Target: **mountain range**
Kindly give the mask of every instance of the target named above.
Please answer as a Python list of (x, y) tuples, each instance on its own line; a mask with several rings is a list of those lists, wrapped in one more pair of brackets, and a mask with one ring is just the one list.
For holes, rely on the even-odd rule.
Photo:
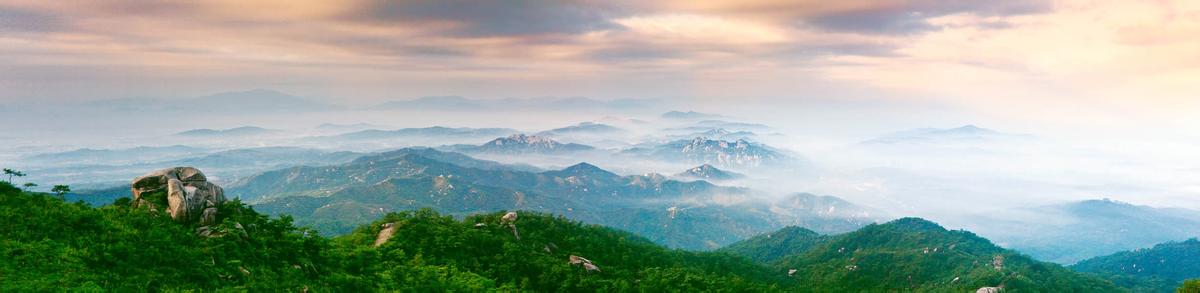
[(937, 144), (982, 142), (990, 140), (1009, 138), (1028, 138), (1028, 135), (1013, 134), (1005, 133), (990, 129), (980, 127), (973, 125), (965, 125), (954, 128), (922, 128), (888, 134), (862, 142), (862, 144), (875, 144), (879, 145), (896, 144)]
[(731, 141), (715, 140), (703, 137), (697, 137), (692, 139), (678, 140), (651, 147), (643, 147), (624, 150), (625, 154), (635, 155), (650, 159), (683, 163), (700, 164), (709, 164), (718, 167), (740, 169), (750, 169), (767, 166), (796, 166), (800, 161), (768, 146), (743, 140)]
[(1187, 279), (1200, 278), (1200, 240), (1194, 238), (1183, 241), (1172, 241), (1158, 244), (1152, 247), (1120, 252), (1115, 254), (1088, 259), (1072, 265), (1071, 268), (1078, 271), (1096, 274), (1112, 280), (1116, 284), (1133, 289), (1140, 292), (1172, 292)]
[(478, 146), (466, 145), (449, 146), (447, 148), (454, 151), (470, 153), (507, 154), (509, 155), (530, 154), (568, 154), (594, 150), (595, 148), (590, 146), (574, 143), (562, 143), (548, 137), (532, 135), (518, 134), (505, 137), (497, 138)]
[(712, 181), (716, 182), (740, 179), (745, 178), (745, 175), (733, 172), (721, 170), (709, 164), (703, 164), (703, 165), (692, 168), (675, 175), (676, 177), (692, 179), (698, 179)]
[(583, 111), (599, 109), (608, 109), (631, 110), (644, 109), (660, 102), (656, 100), (642, 99), (630, 99), (600, 100), (580, 97), (560, 98), (534, 98), (520, 99), (516, 98), (496, 99), (473, 99), (456, 96), (432, 96), (408, 100), (398, 100), (386, 102), (372, 107), (370, 109), (397, 110), (427, 110), (450, 111), (499, 110), (547, 110), (570, 111)]
[(97, 101), (89, 102), (85, 104), (92, 109), (119, 112), (144, 113), (169, 112), (169, 113), (193, 111), (197, 109), (204, 109), (206, 114), (260, 114), (283, 113), (318, 112), (344, 109), (344, 107), (324, 103), (271, 90), (258, 89), (249, 91), (226, 92), (205, 96), (189, 98), (135, 98)]
[[(294, 215), (299, 224), (312, 226), (325, 233), (338, 234), (388, 212), (429, 207), (441, 212), (459, 215), (509, 209), (549, 212), (590, 223), (596, 223), (627, 230), (667, 246), (694, 249), (711, 249), (759, 233), (788, 225), (803, 225), (825, 232), (845, 232), (875, 221), (876, 214), (843, 201), (827, 205), (830, 201), (797, 199), (816, 196), (799, 194), (780, 201), (766, 200), (760, 192), (742, 188), (716, 186), (705, 181), (680, 182), (658, 174), (621, 176), (587, 163), (582, 163), (560, 170), (533, 172), (494, 162), (469, 159), (462, 155), (423, 149), (419, 151), (399, 151), (360, 158), (348, 164), (320, 167), (295, 167), (263, 173), (240, 180), (226, 188), (228, 196), (241, 198), (266, 213)], [(846, 213), (828, 213), (835, 210)]]
[(279, 130), (275, 130), (252, 126), (245, 126), (227, 129), (197, 129), (189, 130), (178, 133), (175, 135), (195, 137), (213, 137), (222, 136), (226, 137), (243, 136), (251, 136), (264, 135), (281, 132)]
[(1200, 236), (1200, 212), (1190, 210), (1157, 208), (1104, 199), (1100, 200), (1089, 200), (981, 215), (966, 227), (998, 242), (1003, 246), (1021, 251), (1039, 259), (1065, 264), (1070, 264), (1085, 259), (1121, 251), (1148, 247), (1167, 241), (1176, 241)]

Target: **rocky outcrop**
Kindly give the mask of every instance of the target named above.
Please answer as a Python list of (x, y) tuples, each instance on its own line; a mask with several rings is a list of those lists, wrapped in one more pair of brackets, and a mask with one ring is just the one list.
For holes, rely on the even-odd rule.
[(374, 247), (378, 247), (384, 244), (391, 239), (395, 232), (396, 226), (395, 228), (395, 223), (386, 223), (381, 226), (382, 230), (377, 234), (377, 237), (373, 245)]
[(152, 172), (134, 179), (132, 185), (133, 200), (137, 206), (148, 206), (153, 210), (159, 211), (164, 210), (176, 221), (187, 223), (198, 223), (205, 226), (215, 223), (219, 206), (226, 201), (223, 190), (220, 186), (207, 181), (206, 177), (200, 170), (190, 167), (175, 167)]
[(573, 255), (569, 255), (568, 262), (571, 265), (581, 265), (586, 271), (591, 272), (595, 271), (597, 272), (601, 270), (589, 260), (585, 258), (579, 256)]

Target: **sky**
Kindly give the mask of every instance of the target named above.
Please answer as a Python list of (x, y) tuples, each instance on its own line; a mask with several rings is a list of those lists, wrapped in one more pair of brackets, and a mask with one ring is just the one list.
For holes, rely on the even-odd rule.
[(479, 98), (578, 96), (602, 99), (649, 98), (716, 106), (744, 103), (792, 105), (812, 100), (917, 104), (952, 108), (969, 115), (1064, 127), (1163, 127), (1176, 131), (1200, 127), (1200, 37), (1200, 1), (857, 1), (531, 1), (8, 1), (0, 2), (0, 101), (67, 102), (134, 97), (189, 97), (234, 90), (265, 88), (352, 105), (426, 96), (457, 95)]

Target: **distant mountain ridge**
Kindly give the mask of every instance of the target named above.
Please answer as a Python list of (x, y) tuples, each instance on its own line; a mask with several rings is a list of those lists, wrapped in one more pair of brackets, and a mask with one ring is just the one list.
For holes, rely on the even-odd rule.
[(624, 129), (605, 124), (589, 122), (583, 122), (578, 124), (544, 131), (533, 134), (536, 136), (550, 136), (559, 135), (582, 134), (608, 134), (622, 132)]
[[(765, 231), (789, 225), (803, 224), (827, 232), (845, 232), (875, 221), (871, 218), (856, 217), (844, 219), (790, 209), (787, 202), (775, 204), (753, 190), (719, 186), (703, 181), (680, 182), (658, 174), (622, 176), (584, 162), (563, 169), (535, 173), (500, 167), (496, 163), (469, 159), (465, 156), (428, 149), (365, 157), (346, 164), (321, 167), (296, 167), (266, 172), (242, 180), (227, 187), (227, 194), (254, 203), (256, 208), (272, 214), (292, 214), (300, 224), (311, 225), (324, 232), (339, 234), (384, 212), (430, 207), (443, 212), (459, 215), (508, 209), (520, 209), (555, 213), (574, 219), (628, 230), (668, 246), (695, 249), (711, 249)], [(848, 204), (835, 209), (855, 209)], [(813, 207), (825, 212), (830, 207)]]
[(1185, 280), (1189, 279), (1200, 278), (1200, 240), (1194, 238), (1183, 241), (1174, 241), (1158, 244), (1150, 248), (1142, 248), (1084, 260), (1071, 266), (1072, 269), (1083, 272), (1094, 273), (1109, 279), (1115, 283), (1138, 291), (1151, 292), (1172, 292)]
[(315, 101), (272, 90), (259, 89), (245, 91), (225, 92), (211, 95), (189, 98), (163, 99), (149, 98), (138, 98), (107, 100), (88, 102), (87, 106), (108, 111), (149, 113), (162, 112), (180, 112), (204, 109), (207, 114), (245, 114), (313, 112), (340, 110), (345, 107)]
[(677, 140), (649, 148), (639, 148), (626, 150), (625, 153), (645, 156), (654, 159), (659, 160), (700, 164), (709, 164), (717, 167), (743, 169), (767, 166), (792, 166), (800, 162), (797, 159), (764, 145), (743, 140), (731, 141), (715, 140), (704, 137), (698, 137), (687, 140)]
[(199, 137), (224, 136), (250, 136), (270, 134), (280, 132), (279, 130), (275, 130), (252, 126), (245, 126), (226, 129), (197, 129), (189, 130), (177, 133), (176, 135), (184, 136)]
[(740, 179), (746, 177), (743, 174), (721, 170), (709, 164), (705, 164), (687, 170), (675, 175), (678, 177), (718, 181), (722, 181)]
[(994, 216), (979, 220), (969, 228), (1011, 248), (1019, 250), (1036, 258), (1059, 263), (1068, 264), (1089, 258), (1126, 250), (1148, 247), (1163, 242), (1200, 237), (1200, 212), (1180, 209), (1166, 209), (1135, 205), (1114, 200), (1102, 199), (1016, 210), (1011, 213), (999, 213)]
[(660, 115), (661, 118), (670, 119), (692, 120), (709, 119), (714, 119), (723, 117), (723, 116), (715, 114), (704, 113), (692, 111), (670, 111)]
[(505, 128), (482, 128), (454, 127), (432, 126), (433, 127), (415, 128), (406, 128), (394, 130), (383, 130), (371, 129), (337, 135), (330, 137), (321, 137), (323, 138), (361, 140), (405, 138), (412, 137), (432, 138), (447, 137), (478, 137), (482, 136), (491, 137), (507, 135), (518, 133), (517, 130)]
[(888, 134), (862, 142), (865, 144), (887, 144), (920, 143), (953, 142), (951, 141), (964, 142), (972, 142), (1003, 138), (1025, 138), (1030, 136), (1026, 135), (1004, 133), (994, 130), (980, 127), (973, 125), (966, 125), (954, 128), (922, 128)]
[(532, 135), (518, 134), (508, 136), (494, 139), (484, 144), (476, 146), (457, 146), (451, 147), (452, 150), (473, 153), (510, 154), (557, 154), (570, 153), (594, 150), (595, 148), (590, 146), (573, 143), (562, 143), (548, 137)]
[(370, 109), (399, 110), (428, 110), (453, 111), (530, 109), (572, 111), (589, 111), (597, 109), (611, 109), (632, 110), (650, 108), (660, 102), (656, 100), (646, 99), (628, 99), (602, 100), (579, 97), (559, 98), (528, 98), (520, 99), (516, 98), (498, 99), (474, 99), (457, 96), (433, 96), (407, 100), (398, 100), (385, 102)]

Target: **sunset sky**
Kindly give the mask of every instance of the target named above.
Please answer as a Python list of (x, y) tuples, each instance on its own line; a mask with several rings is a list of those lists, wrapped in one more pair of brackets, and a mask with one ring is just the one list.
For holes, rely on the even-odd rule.
[(717, 103), (740, 101), (785, 103), (804, 99), (831, 99), (928, 103), (1011, 117), (1059, 117), (1066, 115), (1100, 120), (1125, 115), (1196, 127), (1200, 88), (1200, 1), (475, 1), (154, 1), (16, 1), (0, 2), (0, 101), (65, 101), (141, 97), (195, 96), (224, 91), (263, 88), (360, 104), (433, 95), (459, 95), (478, 98), (580, 96), (603, 99), (652, 98)]

